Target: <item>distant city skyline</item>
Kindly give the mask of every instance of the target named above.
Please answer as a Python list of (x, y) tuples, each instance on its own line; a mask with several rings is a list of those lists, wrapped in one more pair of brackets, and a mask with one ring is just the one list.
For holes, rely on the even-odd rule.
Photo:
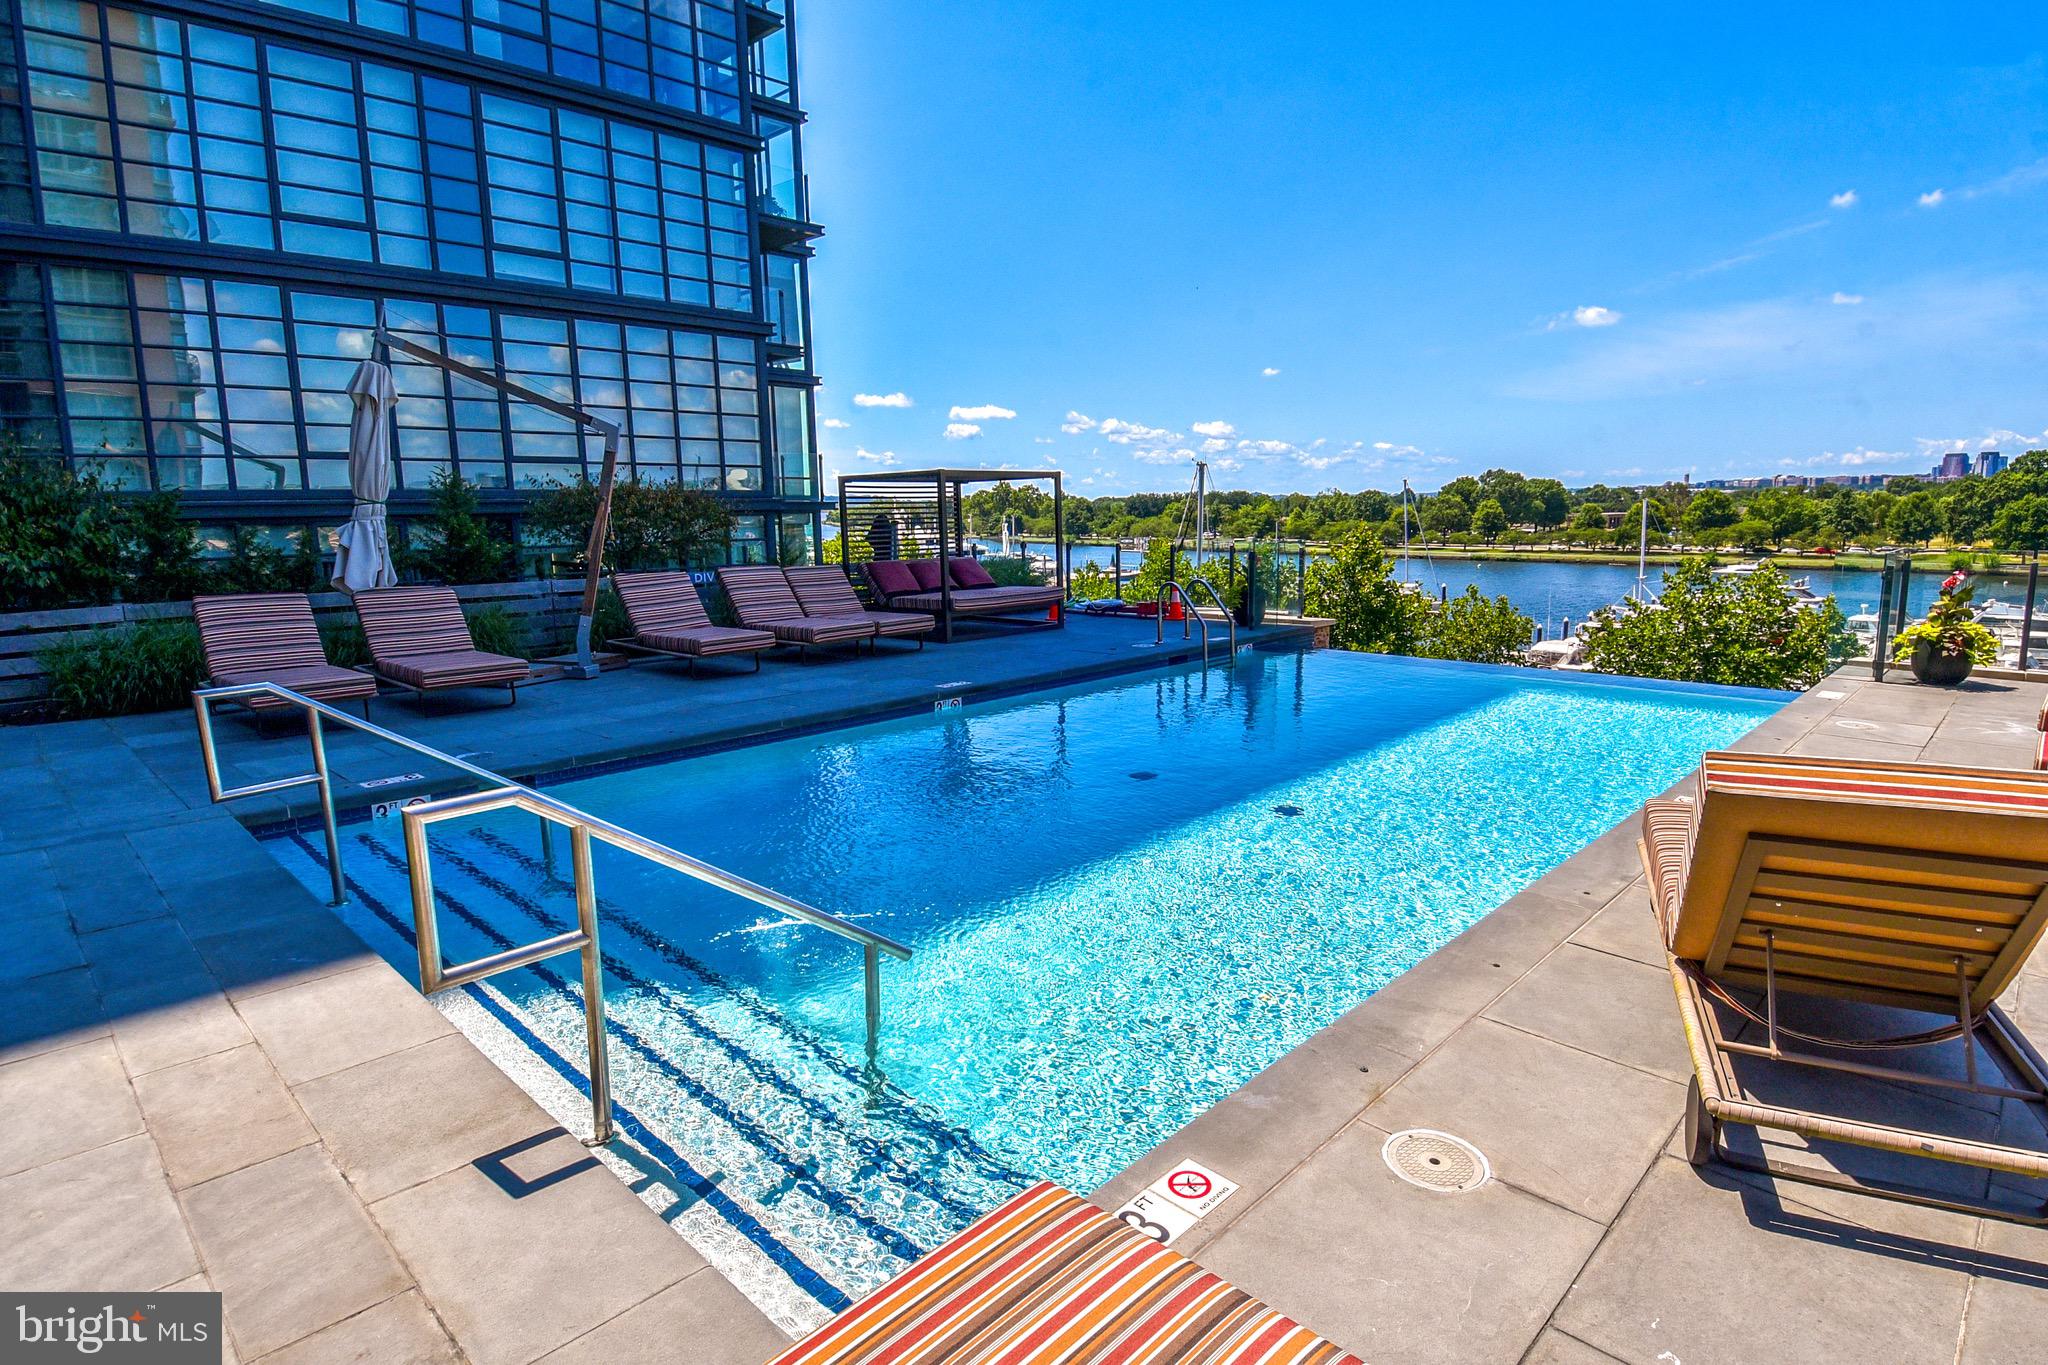
[(1420, 486), (1496, 466), (1577, 483), (1924, 471), (1946, 452), (2048, 448), (2048, 35), (2032, 6), (1992, 4), (1961, 26), (1938, 4), (1887, 5), (1883, 24), (1843, 2), (1769, 12), (1528, 12), (1501, 5), (1318, 12), (1309, 31), (1297, 6), (931, 7), (879, 1), (813, 10), (804, 36), (814, 196), (830, 228), (813, 266), (823, 453), (828, 472), (937, 463), (1063, 468), (1087, 495), (1181, 486), (1202, 457), (1222, 484), (1281, 491)]

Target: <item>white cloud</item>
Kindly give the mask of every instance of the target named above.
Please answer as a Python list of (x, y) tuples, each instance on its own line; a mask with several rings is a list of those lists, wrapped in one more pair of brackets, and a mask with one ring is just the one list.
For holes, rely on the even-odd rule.
[(822, 425), (828, 429), (841, 430), (850, 429), (852, 424), (842, 419), (834, 418), (826, 418)]
[(1079, 434), (1094, 430), (1096, 424), (1092, 419), (1076, 411), (1069, 410), (1060, 430), (1067, 434)]
[(892, 466), (898, 463), (898, 457), (893, 451), (871, 452), (863, 448), (857, 447), (854, 458), (860, 462), (885, 466)]
[(991, 404), (970, 407), (956, 406), (952, 407), (949, 413), (949, 418), (956, 422), (974, 423), (995, 420), (1004, 420), (1015, 419), (1016, 411)]
[(1132, 458), (1143, 463), (1167, 465), (1193, 462), (1195, 452), (1186, 448), (1155, 447), (1134, 451)]
[(1206, 453), (1218, 453), (1230, 448), (1230, 441), (1221, 437), (1210, 437), (1202, 442), (1201, 449)]
[(1343, 461), (1344, 456), (1313, 456), (1304, 454), (1298, 457), (1298, 461), (1303, 467), (1317, 471), (1323, 471)]
[(1217, 438), (1234, 436), (1236, 432), (1234, 425), (1226, 421), (1216, 420), (1193, 423), (1192, 428), (1193, 432), (1206, 437)]
[(1829, 203), (1832, 208), (1839, 209), (1845, 209), (1855, 206), (1860, 199), (1855, 189), (1849, 189), (1831, 196)]
[(1830, 301), (1833, 305), (1846, 306), (1861, 305), (1865, 300), (1863, 295), (1837, 291), (1832, 294)]
[(1919, 205), (1924, 208), (1931, 208), (1940, 205), (1946, 199), (1946, 190), (1939, 188), (1919, 195), (1918, 200)]
[(1055, 444), (1053, 438), (1040, 436), (1041, 437), (1034, 437), (1034, 443), (1044, 445), (1048, 445)]
[(1270, 378), (1278, 376), (1281, 372), (1277, 367), (1267, 367), (1261, 370), (1261, 377)]
[(853, 400), (856, 406), (906, 409), (913, 406), (913, 400), (904, 392), (899, 391), (887, 394), (856, 393)]
[(982, 426), (967, 422), (949, 422), (943, 430), (943, 436), (949, 440), (962, 440), (977, 437), (982, 433)]
[(1601, 305), (1581, 305), (1565, 313), (1559, 314), (1549, 320), (1545, 330), (1555, 330), (1567, 326), (1592, 329), (1609, 327), (1619, 323), (1623, 316), (1620, 312)]
[(1987, 196), (2008, 194), (2048, 182), (2048, 156), (2026, 164), (1990, 181), (1965, 188), (1957, 192), (1958, 198), (1975, 199)]
[(1159, 443), (1179, 440), (1178, 435), (1166, 429), (1109, 418), (1099, 423), (1096, 429), (1112, 442), (1125, 445)]
[(1290, 443), (1272, 439), (1260, 440), (1245, 439), (1237, 442), (1237, 450), (1246, 453), (1265, 456), (1278, 456), (1292, 453), (1297, 449)]

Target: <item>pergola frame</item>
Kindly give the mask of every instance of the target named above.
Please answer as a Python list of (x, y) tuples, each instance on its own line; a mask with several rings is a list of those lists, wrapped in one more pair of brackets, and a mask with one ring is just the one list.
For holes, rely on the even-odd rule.
[[(971, 556), (965, 546), (964, 501), (966, 487), (977, 484), (1051, 482), (1054, 512), (1054, 584), (1064, 597), (1069, 585), (1064, 522), (1063, 477), (1061, 471), (937, 468), (920, 470), (889, 470), (840, 475), (838, 479), (837, 505), (841, 563), (848, 569), (877, 558), (925, 558), (923, 554), (906, 554), (900, 542), (889, 555), (880, 554), (871, 537), (864, 538), (864, 553), (856, 555), (850, 520), (866, 508), (881, 507), (876, 519), (888, 519), (896, 536), (915, 529), (915, 524), (928, 509), (934, 521), (942, 610), (937, 634), (941, 642), (951, 642), (954, 622), (951, 559)], [(959, 618), (1015, 628), (1025, 624), (1017, 619), (978, 614)], [(1065, 625), (1062, 612), (1049, 624)], [(903, 526), (897, 517), (907, 516), (913, 525)]]

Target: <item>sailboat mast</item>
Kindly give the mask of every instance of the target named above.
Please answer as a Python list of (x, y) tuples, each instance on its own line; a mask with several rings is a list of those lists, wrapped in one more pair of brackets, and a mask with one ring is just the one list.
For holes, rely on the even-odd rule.
[(1639, 540), (1639, 558), (1636, 597), (1639, 602), (1648, 602), (1646, 580), (1647, 542), (1647, 525), (1649, 505), (1649, 498), (1647, 493), (1643, 500), (1641, 510), (1641, 524)]
[(1401, 570), (1403, 582), (1407, 581), (1409, 570), (1408, 566), (1409, 556), (1409, 523), (1410, 489), (1408, 480), (1404, 478), (1402, 489), (1402, 547)]
[(1196, 461), (1196, 500), (1194, 565), (1198, 569), (1203, 562), (1204, 545), (1206, 534), (1206, 462)]

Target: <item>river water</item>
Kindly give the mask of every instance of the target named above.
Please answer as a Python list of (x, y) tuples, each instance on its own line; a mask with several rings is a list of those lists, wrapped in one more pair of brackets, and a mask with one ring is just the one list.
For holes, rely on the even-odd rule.
[[(1471, 583), (1487, 596), (1506, 595), (1517, 609), (1545, 628), (1546, 638), (1557, 636), (1565, 619), (1576, 625), (1596, 609), (1623, 600), (1635, 586), (1635, 567), (1614, 564), (1493, 560), (1477, 561), (1417, 553), (1399, 575), (1428, 589), (1458, 595)], [(1790, 578), (1805, 579), (1814, 593), (1835, 596), (1845, 616), (1876, 609), (1882, 576), (1874, 570), (1822, 570), (1802, 566), (1791, 571)], [(2024, 601), (2025, 575), (1981, 575), (1977, 603)], [(1909, 590), (1909, 609), (1915, 617), (1923, 616), (1938, 594), (1942, 574), (1915, 573)], [(1109, 568), (1114, 551), (1106, 545), (1072, 546), (1073, 566), (1092, 563)], [(1660, 591), (1664, 569), (1652, 564), (1648, 572), (1652, 593)], [(1135, 569), (1141, 555), (1129, 550), (1122, 556), (1125, 570)], [(1034, 552), (1051, 553), (1050, 543), (1032, 542)]]

